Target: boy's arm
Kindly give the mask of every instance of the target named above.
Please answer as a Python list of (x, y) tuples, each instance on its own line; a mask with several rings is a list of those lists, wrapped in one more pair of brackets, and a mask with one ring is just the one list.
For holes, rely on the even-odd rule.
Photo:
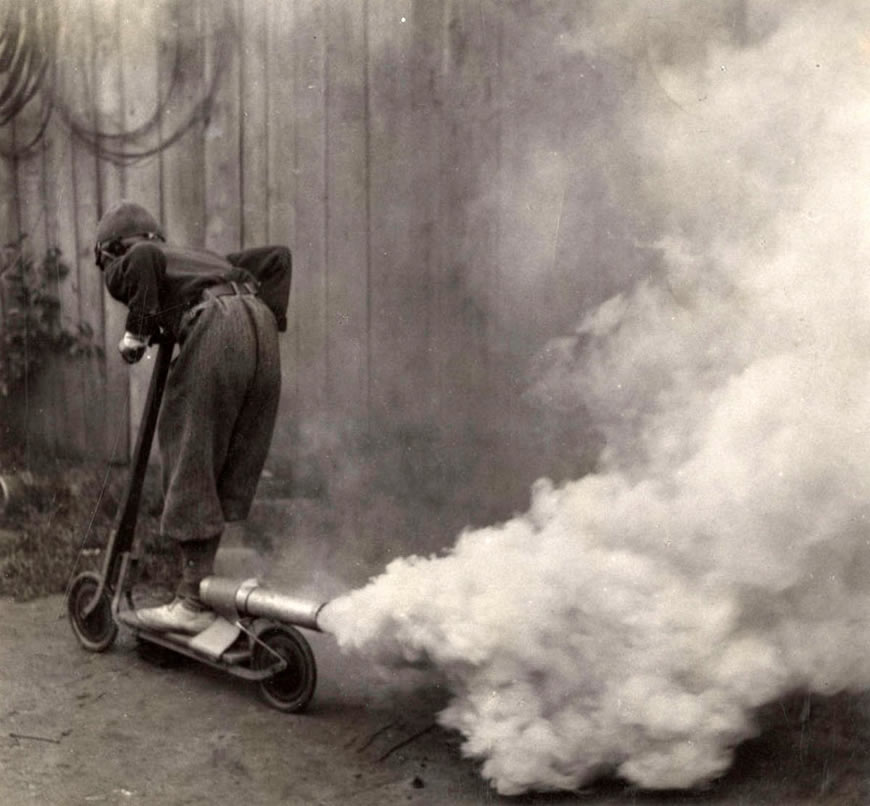
[(118, 346), (122, 357), (128, 363), (135, 363), (141, 359), (151, 338), (158, 334), (160, 322), (160, 308), (159, 289), (165, 276), (166, 262), (165, 254), (155, 245), (150, 243), (141, 243), (134, 246), (124, 255), (107, 266), (105, 278), (106, 286), (112, 296), (127, 306), (128, 310), (124, 335)]
[(161, 309), (160, 305), (159, 290), (165, 276), (166, 266), (166, 259), (161, 249), (154, 244), (145, 242), (134, 246), (124, 255), (107, 266), (105, 279), (107, 289), (113, 297), (127, 306), (128, 312), (125, 328), (127, 332), (145, 342), (159, 331)]
[(259, 295), (275, 316), (278, 330), (283, 333), (287, 328), (287, 312), (292, 274), (292, 256), (288, 247), (277, 245), (251, 248), (227, 255), (227, 260), (233, 265), (244, 269), (254, 276), (259, 285)]

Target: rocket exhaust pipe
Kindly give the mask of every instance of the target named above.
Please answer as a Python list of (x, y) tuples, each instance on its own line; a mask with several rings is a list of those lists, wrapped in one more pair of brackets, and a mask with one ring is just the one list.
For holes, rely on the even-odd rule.
[(318, 616), (326, 603), (297, 598), (263, 587), (255, 580), (240, 581), (213, 576), (201, 580), (199, 591), (200, 597), (204, 603), (219, 613), (243, 616), (260, 617), (317, 631), (324, 631), (318, 623)]

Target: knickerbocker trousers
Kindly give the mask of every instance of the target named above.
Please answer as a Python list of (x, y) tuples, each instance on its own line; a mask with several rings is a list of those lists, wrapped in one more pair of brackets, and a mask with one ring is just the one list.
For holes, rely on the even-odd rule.
[(164, 500), (161, 530), (166, 537), (182, 541), (207, 539), (221, 534), (225, 523), (247, 518), (268, 452), (275, 423), (281, 387), (280, 360), (275, 319), (270, 310), (254, 295), (229, 295), (207, 300), (188, 313), (182, 323), (179, 338), (179, 351), (172, 364), (158, 423), (158, 441), (161, 457)]

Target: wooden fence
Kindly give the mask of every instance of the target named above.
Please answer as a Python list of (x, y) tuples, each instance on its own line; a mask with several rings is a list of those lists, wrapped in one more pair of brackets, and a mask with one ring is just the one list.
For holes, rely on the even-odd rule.
[[(285, 452), (300, 432), (324, 419), (380, 427), (408, 423), (488, 427), (486, 413), (511, 409), (525, 382), (523, 363), (547, 338), (573, 325), (583, 308), (597, 302), (616, 284), (611, 260), (622, 226), (607, 193), (606, 169), (581, 156), (624, 76), (596, 68), (581, 52), (558, 44), (584, 23), (583, 4), (474, 0), (71, 0), (62, 5), (53, 70), (58, 108), (34, 154), (0, 163), (0, 223), (6, 240), (26, 232), (35, 255), (57, 245), (73, 270), (57, 287), (66, 324), (91, 324), (106, 356), (62, 362), (15, 404), (27, 426), (21, 433), (65, 453), (127, 457), (141, 408), (148, 361), (130, 371), (116, 356), (124, 312), (105, 294), (92, 258), (93, 233), (102, 211), (121, 197), (135, 199), (160, 216), (171, 239), (222, 251), (268, 242), (289, 244), (295, 256), (290, 328), (281, 341), (285, 383), (276, 449)], [(26, 140), (38, 115), (35, 108), (2, 129), (5, 144)]]

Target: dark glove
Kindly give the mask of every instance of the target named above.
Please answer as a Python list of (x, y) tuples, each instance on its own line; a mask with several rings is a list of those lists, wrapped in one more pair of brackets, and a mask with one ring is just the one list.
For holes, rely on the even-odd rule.
[(119, 344), (119, 350), (124, 361), (129, 364), (137, 363), (143, 356), (147, 348), (148, 344), (147, 340), (126, 331), (123, 337)]

